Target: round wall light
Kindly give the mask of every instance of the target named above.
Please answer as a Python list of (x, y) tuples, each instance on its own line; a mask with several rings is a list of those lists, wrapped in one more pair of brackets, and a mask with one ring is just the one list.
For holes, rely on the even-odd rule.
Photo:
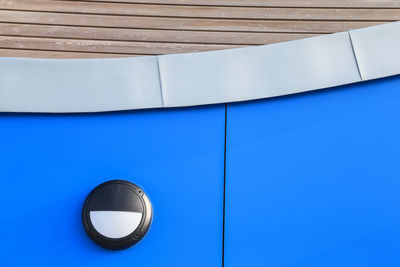
[(88, 196), (85, 201), (82, 212), (82, 221), (86, 232), (93, 241), (104, 248), (116, 250), (128, 248), (141, 240), (149, 229), (152, 219), (152, 206), (147, 196), (141, 188), (131, 182), (123, 180), (112, 180), (97, 186)]

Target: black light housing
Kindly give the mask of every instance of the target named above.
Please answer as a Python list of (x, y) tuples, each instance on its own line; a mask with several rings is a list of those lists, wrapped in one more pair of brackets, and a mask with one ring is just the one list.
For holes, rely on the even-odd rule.
[(139, 242), (146, 234), (152, 221), (152, 207), (149, 199), (142, 189), (133, 183), (125, 180), (110, 180), (95, 187), (87, 197), (83, 206), (82, 213), (82, 221), (86, 232), (91, 239), (99, 245), (107, 249), (118, 250), (127, 248), (132, 246)]

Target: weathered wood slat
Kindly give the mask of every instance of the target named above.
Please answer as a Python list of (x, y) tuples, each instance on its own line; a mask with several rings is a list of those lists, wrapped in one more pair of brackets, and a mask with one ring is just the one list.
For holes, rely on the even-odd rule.
[(158, 54), (181, 53), (197, 51), (205, 51), (241, 47), (240, 45), (215, 45), (193, 44), (158, 43), (115, 41), (80, 40), (76, 39), (63, 39), (26, 37), (4, 36), (0, 36), (0, 48), (32, 49), (49, 50), (77, 52), (115, 53), (116, 54)]
[(2, 35), (17, 36), (57, 38), (64, 38), (102, 40), (136, 41), (153, 42), (195, 43), (202, 44), (230, 44), (253, 45), (268, 44), (316, 36), (319, 34), (303, 34), (281, 33), (248, 33), (242, 32), (238, 33), (232, 32), (201, 32), (185, 31), (163, 30), (119, 29), (84, 27), (58, 26), (19, 24), (0, 23), (0, 32)]
[(22, 10), (56, 12), (96, 14), (119, 15), (141, 16), (170, 17), (201, 18), (217, 18), (240, 19), (296, 20), (364, 20), (383, 21), (400, 20), (400, 9), (348, 9), (326, 8), (278, 8), (231, 7), (201, 6), (172, 6), (166, 5), (128, 4), (110, 3), (53, 1), (43, 1), (39, 0), (35, 1), (27, 0), (4, 0), (0, 2), (0, 9)]
[(144, 56), (140, 55), (131, 54), (133, 55), (123, 54), (99, 53), (90, 53), (78, 52), (56, 51), (50, 51), (34, 50), (14, 49), (0, 48), (0, 57), (18, 57), (41, 58), (55, 58), (62, 59), (85, 58), (104, 58), (125, 57), (129, 57)]
[[(88, 0), (80, 2), (90, 2), (94, 1), (99, 2), (110, 2), (133, 3), (165, 4), (176, 5), (196, 5), (203, 6), (201, 5), (212, 6), (244, 6), (267, 7), (307, 7), (352, 8), (396, 8), (400, 7), (400, 0), (119, 0), (115, 1), (105, 0)], [(74, 1), (76, 0), (69, 0)]]
[(285, 21), (253, 20), (201, 19), (179, 18), (130, 17), (124, 16), (89, 15), (75, 14), (46, 13), (42, 12), (11, 11), (0, 10), (0, 22), (21, 23), (27, 23), (76, 26), (108, 27), (146, 29), (163, 29), (184, 30), (207, 31), (226, 31), (249, 32), (281, 32), (304, 33), (328, 33), (344, 31), (351, 29), (360, 28), (379, 24), (384, 22), (375, 22), (353, 21), (349, 22), (327, 21)]
[(274, 43), (370, 26), (400, 19), (400, 0), (244, 0), (89, 0), (85, 1), (51, 0), (0, 0), (0, 56), (63, 58), (114, 57), (192, 52), (214, 50), (253, 45)]

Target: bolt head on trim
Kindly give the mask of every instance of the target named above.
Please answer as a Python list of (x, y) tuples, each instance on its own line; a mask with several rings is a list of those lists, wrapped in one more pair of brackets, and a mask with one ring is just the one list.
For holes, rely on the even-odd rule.
[(122, 180), (111, 180), (97, 186), (88, 196), (85, 201), (82, 212), (82, 221), (86, 232), (93, 241), (104, 248), (116, 250), (131, 247), (140, 241), (146, 234), (150, 226), (152, 219), (152, 207), (148, 197), (140, 187), (128, 181)]

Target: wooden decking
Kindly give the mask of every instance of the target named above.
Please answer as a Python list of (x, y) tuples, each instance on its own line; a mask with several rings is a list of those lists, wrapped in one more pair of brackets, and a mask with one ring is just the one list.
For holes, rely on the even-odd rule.
[(185, 0), (154, 0), (84, 1), (0, 0), (0, 56), (58, 58), (119, 57), (176, 53), (213, 50), (253, 45), (266, 44), (337, 32), (400, 20), (400, 0)]

